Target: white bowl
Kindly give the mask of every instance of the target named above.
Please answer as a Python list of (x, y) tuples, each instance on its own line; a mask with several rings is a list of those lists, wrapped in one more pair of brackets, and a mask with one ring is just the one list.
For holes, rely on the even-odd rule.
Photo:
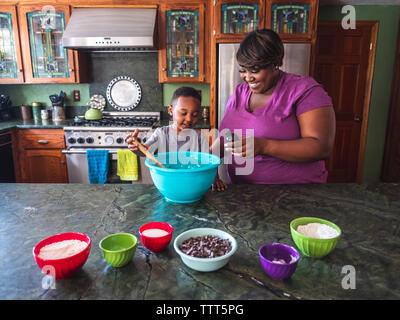
[[(196, 228), (184, 232), (177, 236), (174, 242), (174, 247), (175, 251), (179, 254), (184, 264), (193, 269), (197, 271), (206, 272), (214, 271), (219, 269), (225, 266), (229, 261), (230, 257), (234, 254), (237, 249), (237, 243), (235, 239), (228, 233), (224, 231), (216, 229), (210, 228)], [(184, 253), (178, 247), (186, 240), (192, 237), (206, 236), (207, 235), (217, 236), (223, 239), (228, 239), (232, 247), (231, 251), (224, 255), (214, 258), (200, 258), (191, 256)]]

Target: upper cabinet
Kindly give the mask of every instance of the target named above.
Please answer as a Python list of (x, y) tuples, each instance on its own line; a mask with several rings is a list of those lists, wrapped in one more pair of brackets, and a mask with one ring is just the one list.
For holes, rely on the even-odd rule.
[(265, 24), (265, 10), (264, 1), (254, 0), (240, 1), (218, 0), (215, 5), (215, 23), (214, 30), (217, 41), (222, 42), (229, 42), (237, 40), (239, 41), (248, 33), (260, 28), (264, 28)]
[(74, 55), (72, 51), (62, 47), (62, 36), (66, 26), (70, 14), (70, 10), (69, 6), (65, 5), (45, 6), (41, 5), (26, 5), (18, 7), (21, 31), (21, 41), (23, 45), (23, 57), (26, 82), (33, 83), (75, 83)]
[(0, 6), (0, 83), (22, 83), (24, 80), (22, 69), (22, 63), (20, 47), (18, 27), (16, 10), (15, 6)]
[(214, 7), (214, 34), (216, 42), (239, 42), (250, 32), (256, 29), (268, 28), (274, 30), (279, 34), (283, 41), (290, 42), (306, 42), (310, 41), (315, 37), (318, 0), (298, 0), (294, 1), (286, 0), (251, 0), (243, 1), (221, 0), (216, 0)]
[(204, 4), (176, 5), (171, 5), (167, 4), (160, 7), (160, 30), (159, 71), (159, 82), (203, 82), (205, 78), (204, 63)]
[(302, 41), (307, 41), (312, 39), (316, 34), (316, 24), (318, 1), (310, 0), (298, 0), (294, 1), (276, 0), (267, 1), (267, 27), (268, 27), (278, 33), (283, 40)]
[(66, 5), (29, 4), (14, 6), (0, 6), (0, 83), (77, 83), (86, 81), (86, 70), (81, 66), (85, 60), (82, 54), (72, 50), (65, 49), (62, 44), (62, 36), (70, 15), (70, 7)]

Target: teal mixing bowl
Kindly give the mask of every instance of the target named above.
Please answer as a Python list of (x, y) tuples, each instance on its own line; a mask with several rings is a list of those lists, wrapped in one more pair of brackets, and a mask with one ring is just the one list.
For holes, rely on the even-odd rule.
[(214, 155), (200, 152), (182, 151), (175, 152), (161, 153), (155, 156), (166, 168), (158, 167), (151, 159), (146, 159), (145, 164), (149, 168), (152, 179), (156, 187), (165, 198), (170, 201), (180, 203), (187, 203), (199, 201), (211, 186), (215, 178), (218, 167), (221, 162), (220, 158)]

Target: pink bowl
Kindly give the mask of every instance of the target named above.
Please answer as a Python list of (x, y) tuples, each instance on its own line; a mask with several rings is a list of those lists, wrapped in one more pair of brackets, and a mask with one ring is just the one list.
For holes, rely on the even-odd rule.
[[(159, 252), (163, 250), (170, 242), (172, 238), (173, 229), (172, 225), (165, 222), (151, 222), (143, 225), (139, 228), (139, 232), (141, 241), (144, 246), (151, 251), (155, 252)], [(160, 229), (169, 233), (165, 236), (157, 237), (150, 237), (142, 234), (144, 231), (150, 229)]]
[[(46, 266), (50, 266), (54, 267), (55, 277), (58, 280), (67, 278), (71, 276), (76, 272), (83, 266), (87, 259), (89, 255), (91, 247), (91, 239), (87, 235), (82, 233), (71, 232), (69, 233), (63, 233), (54, 235), (40, 241), (33, 249), (33, 255), (35, 259), (37, 264), (41, 270), (46, 271), (48, 270), (47, 268), (43, 269)], [(85, 249), (78, 253), (72, 256), (66, 258), (49, 260), (40, 258), (39, 255), (41, 248), (52, 243), (59, 242), (66, 240), (80, 240), (89, 244)], [(49, 273), (52, 275), (52, 272)]]

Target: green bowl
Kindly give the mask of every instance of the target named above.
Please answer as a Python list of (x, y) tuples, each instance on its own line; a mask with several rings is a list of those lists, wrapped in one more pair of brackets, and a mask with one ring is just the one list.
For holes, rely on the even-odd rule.
[[(311, 217), (301, 217), (291, 221), (290, 226), (291, 234), (294, 242), (303, 255), (315, 258), (321, 258), (329, 254), (336, 246), (341, 236), (341, 230), (338, 226), (331, 222), (323, 219)], [(338, 237), (327, 239), (321, 239), (309, 237), (300, 233), (296, 231), (298, 226), (307, 224), (310, 223), (319, 223), (327, 225), (337, 230), (339, 233)]]
[(134, 235), (127, 233), (117, 233), (108, 236), (102, 239), (99, 244), (100, 249), (102, 250), (104, 259), (111, 265), (114, 267), (121, 267), (125, 266), (129, 262), (130, 262), (135, 253), (136, 249), (137, 239)]

